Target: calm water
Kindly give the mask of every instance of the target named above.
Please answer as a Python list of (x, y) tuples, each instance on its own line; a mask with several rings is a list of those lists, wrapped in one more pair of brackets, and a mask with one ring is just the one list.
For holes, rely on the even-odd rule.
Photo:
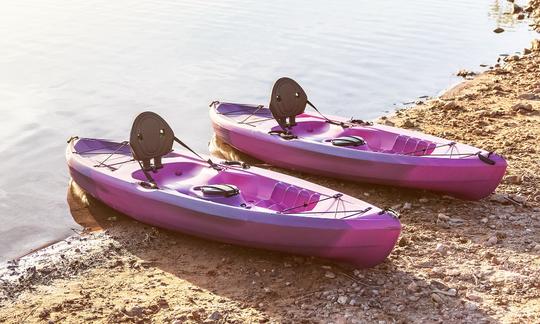
[[(502, 13), (507, 10), (508, 2), (491, 0), (343, 1), (255, 1), (239, 0), (211, 1), (183, 0), (154, 1), (64, 0), (3, 0), (0, 4), (0, 168), (0, 260), (11, 258), (71, 233), (75, 226), (66, 202), (68, 179), (64, 158), (65, 140), (72, 135), (126, 139), (133, 117), (142, 110), (152, 109), (164, 116), (180, 136), (198, 150), (205, 152), (211, 135), (207, 112), (208, 103), (214, 99), (252, 103), (266, 103), (273, 80), (283, 75), (291, 76), (303, 84), (312, 102), (328, 113), (371, 119), (394, 107), (395, 103), (413, 100), (417, 96), (434, 94), (459, 80), (452, 75), (460, 68), (479, 69), (479, 63), (493, 63), (498, 54), (522, 50), (532, 38), (526, 23), (518, 23)], [(499, 25), (508, 30), (498, 36), (491, 31)]]

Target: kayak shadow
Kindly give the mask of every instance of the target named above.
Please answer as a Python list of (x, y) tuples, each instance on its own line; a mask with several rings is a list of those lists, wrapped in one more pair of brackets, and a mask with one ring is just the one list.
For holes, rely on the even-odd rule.
[[(192, 302), (197, 317), (210, 316), (215, 309), (220, 309), (221, 315), (234, 317), (234, 312), (248, 312), (254, 321), (270, 321), (289, 322), (312, 321), (316, 318), (323, 321), (344, 322), (349, 318), (358, 318), (368, 321), (438, 321), (447, 310), (469, 308), (465, 311), (456, 312), (448, 319), (486, 319), (488, 315), (464, 298), (463, 293), (451, 290), (442, 280), (415, 271), (416, 261), (407, 256), (407, 246), (397, 246), (388, 259), (378, 266), (367, 269), (355, 269), (352, 265), (336, 263), (327, 260), (243, 247), (206, 240), (145, 225), (115, 211), (85, 193), (73, 182), (68, 191), (68, 202), (75, 221), (92, 231), (106, 229), (109, 237), (114, 238), (122, 248), (113, 258), (125, 261), (114, 263), (113, 270), (107, 265), (108, 271), (119, 280), (148, 281), (149, 296), (161, 295), (170, 304)], [(150, 283), (157, 280), (164, 284), (156, 286)], [(195, 316), (193, 312), (184, 316)]]
[[(540, 255), (540, 250), (534, 247), (535, 242), (529, 238), (527, 227), (540, 226), (540, 219), (528, 218), (533, 206), (540, 207), (538, 203), (527, 205), (508, 198), (505, 194), (495, 193), (488, 197), (477, 201), (463, 200), (439, 193), (425, 190), (366, 183), (361, 183), (295, 171), (269, 165), (239, 151), (229, 145), (218, 138), (214, 134), (209, 147), (211, 152), (222, 158), (239, 160), (269, 169), (274, 171), (303, 179), (354, 197), (363, 200), (380, 208), (390, 208), (400, 213), (403, 227), (401, 237), (410, 234), (407, 228), (417, 227), (435, 234), (437, 239), (445, 235), (474, 243), (485, 246), (492, 237), (496, 236), (499, 243), (505, 242), (503, 250), (512, 250), (521, 253)], [(521, 214), (518, 226), (511, 220)]]

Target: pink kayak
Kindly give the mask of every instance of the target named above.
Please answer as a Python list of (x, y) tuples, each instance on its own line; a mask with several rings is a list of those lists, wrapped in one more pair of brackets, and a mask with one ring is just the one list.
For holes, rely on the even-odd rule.
[(280, 167), (349, 180), (438, 191), (460, 198), (474, 200), (484, 198), (494, 191), (504, 175), (507, 165), (506, 161), (499, 155), (470, 146), (414, 131), (337, 117), (304, 112), (307, 103), (318, 111), (308, 100), (302, 88), (291, 79), (283, 78), (276, 82), (269, 108), (252, 105), (213, 102), (210, 114), (216, 136), (238, 150), (263, 161)]
[(66, 154), (70, 174), (74, 181), (91, 195), (113, 208), (139, 221), (155, 226), (205, 238), (240, 245), (341, 260), (365, 267), (373, 266), (383, 261), (392, 250), (400, 233), (400, 223), (394, 212), (381, 209), (345, 194), (293, 177), (239, 163), (227, 161), (216, 162), (171, 151), (173, 140), (183, 143), (176, 138), (167, 124), (157, 114), (146, 112), (137, 117), (133, 126), (130, 142), (116, 142), (102, 139), (74, 138), (69, 141)]

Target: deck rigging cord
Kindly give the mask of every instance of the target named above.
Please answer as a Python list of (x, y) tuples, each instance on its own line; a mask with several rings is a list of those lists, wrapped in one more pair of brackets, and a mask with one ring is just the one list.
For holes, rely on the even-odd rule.
[[(354, 216), (361, 215), (367, 212), (373, 208), (370, 206), (364, 209), (350, 210), (346, 210), (345, 203), (343, 199), (342, 200), (343, 194), (341, 193), (337, 193), (328, 197), (328, 194), (325, 198), (314, 201), (304, 202), (303, 204), (287, 208), (277, 212), (280, 214), (333, 214), (336, 219), (338, 214), (343, 214), (352, 213), (341, 218), (342, 219), (346, 219)], [(300, 208), (305, 208), (311, 205), (319, 203), (330, 199), (335, 199), (336, 203), (336, 210), (332, 211), (305, 211), (287, 213), (290, 211)], [(342, 204), (344, 210), (339, 210), (340, 203)]]
[(408, 155), (421, 152), (425, 154), (427, 150), (434, 150), (438, 148), (447, 146), (451, 147), (451, 152), (452, 152), (456, 143), (454, 142), (450, 142), (448, 143), (436, 145), (435, 147), (428, 147), (421, 149), (405, 153), (401, 153), (404, 155)]
[(130, 144), (126, 141), (125, 141), (121, 143), (122, 144), (111, 153), (103, 160), (99, 162), (99, 164), (94, 167), (100, 167), (106, 164), (104, 163), (107, 161), (115, 154), (128, 144)]

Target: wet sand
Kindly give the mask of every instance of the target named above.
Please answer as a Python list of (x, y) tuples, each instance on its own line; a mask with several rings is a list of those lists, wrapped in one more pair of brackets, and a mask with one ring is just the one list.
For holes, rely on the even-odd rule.
[[(496, 151), (508, 160), (509, 165), (506, 177), (495, 193), (488, 198), (475, 202), (463, 201), (428, 192), (345, 182), (277, 169), (361, 198), (380, 206), (392, 206), (402, 213), (403, 232), (398, 244), (386, 262), (372, 269), (358, 269), (324, 260), (238, 247), (199, 239), (150, 227), (133, 221), (87, 196), (73, 183), (68, 190), (67, 199), (74, 218), (88, 230), (16, 261), (0, 266), (0, 322), (165, 322), (169, 323), (320, 322), (346, 323), (379, 322), (492, 322), (519, 323), (540, 321), (540, 169), (540, 46), (535, 42), (530, 54), (519, 56), (510, 56), (498, 66), (452, 89), (439, 98), (420, 102), (416, 106), (382, 118), (378, 122), (414, 129)], [(236, 158), (247, 158), (221, 143), (213, 141), (214, 153)]]

